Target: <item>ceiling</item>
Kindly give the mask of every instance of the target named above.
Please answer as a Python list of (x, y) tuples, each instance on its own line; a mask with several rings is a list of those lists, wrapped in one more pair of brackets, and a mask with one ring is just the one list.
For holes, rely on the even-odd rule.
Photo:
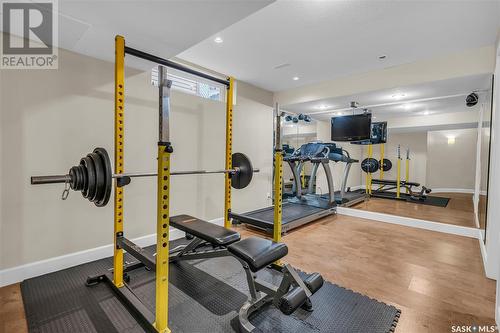
[[(494, 44), (500, 23), (500, 1), (293, 1), (279, 0), (216, 34), (223, 39), (223, 43), (214, 43), (215, 35), (182, 52), (178, 57), (272, 91), (279, 91), (350, 75), (412, 62), (418, 60)], [(382, 55), (386, 55), (385, 61), (377, 58)], [(292, 80), (295, 76), (300, 78), (296, 81)]]
[[(415, 116), (423, 116), (451, 112), (472, 111), (465, 104), (465, 96), (473, 91), (479, 91), (480, 98), (484, 100), (487, 96), (486, 91), (491, 90), (491, 75), (487, 74), (476, 75), (425, 83), (416, 85), (369, 92), (357, 95), (345, 96), (315, 101), (282, 106), (285, 111), (308, 114), (318, 120), (328, 120), (333, 116), (350, 113), (350, 101), (357, 101), (361, 108), (366, 107), (371, 111), (378, 121), (396, 117)], [(473, 109), (477, 109), (478, 105)]]
[[(117, 33), (125, 36), (127, 44), (132, 47), (141, 49), (150, 53), (166, 58), (172, 57), (221, 30), (229, 26), (271, 3), (271, 0), (234, 1), (222, 0), (190, 1), (175, 0), (163, 1), (119, 1), (115, 0), (97, 1), (59, 0), (59, 47), (97, 58), (110, 61), (114, 59), (114, 38)], [(137, 59), (127, 61), (128, 66), (151, 68), (151, 65)]]

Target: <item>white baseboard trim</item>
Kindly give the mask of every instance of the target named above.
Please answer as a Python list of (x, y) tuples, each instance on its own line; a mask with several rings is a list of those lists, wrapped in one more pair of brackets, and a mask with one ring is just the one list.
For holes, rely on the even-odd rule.
[[(23, 280), (64, 269), (85, 263), (109, 257), (113, 255), (113, 244), (109, 244), (103, 246), (76, 252), (64, 255), (22, 265), (0, 270), (0, 287), (23, 281)], [(156, 243), (156, 233), (132, 239), (132, 241), (136, 244), (142, 247), (150, 246)], [(170, 241), (184, 237), (185, 233), (177, 229), (170, 228)], [(217, 218), (209, 222), (223, 226), (223, 218)]]
[(483, 240), (484, 234), (484, 230), (479, 229), (475, 229), (478, 231), (478, 239), (481, 253), (483, 264), (484, 269), (486, 276), (487, 268), (486, 270), (487, 264), (487, 253), (486, 246)]
[(478, 213), (475, 205), (474, 207), (474, 220), (476, 227), (479, 231), (480, 225), (479, 219), (478, 217)]
[(339, 214), (388, 223), (423, 229), (451, 234), (479, 239), (480, 237), (479, 229), (454, 225), (418, 219), (393, 215), (383, 213), (373, 212), (351, 208), (345, 207), (337, 207), (337, 213)]

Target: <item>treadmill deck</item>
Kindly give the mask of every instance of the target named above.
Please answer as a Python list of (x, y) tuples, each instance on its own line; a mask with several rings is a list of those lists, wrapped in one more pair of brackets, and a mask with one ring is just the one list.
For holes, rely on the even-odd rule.
[[(282, 204), (282, 232), (287, 232), (287, 231), (318, 219), (322, 217), (336, 213), (335, 207), (326, 209), (310, 206), (309, 205), (287, 202)], [(231, 214), (234, 219), (241, 223), (249, 224), (262, 229), (272, 234), (274, 225), (274, 206), (268, 207), (240, 214), (233, 213)]]

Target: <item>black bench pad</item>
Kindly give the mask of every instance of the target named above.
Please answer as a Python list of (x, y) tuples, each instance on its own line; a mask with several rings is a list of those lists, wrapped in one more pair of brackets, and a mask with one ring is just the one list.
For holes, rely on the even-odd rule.
[(228, 249), (232, 254), (246, 262), (252, 271), (256, 272), (263, 268), (287, 255), (288, 249), (284, 243), (277, 243), (267, 239), (254, 237), (250, 237), (234, 243), (229, 246)]
[(170, 225), (175, 228), (193, 235), (196, 237), (216, 245), (225, 246), (240, 240), (240, 235), (237, 231), (230, 230), (212, 223), (187, 215), (181, 215), (170, 217)]

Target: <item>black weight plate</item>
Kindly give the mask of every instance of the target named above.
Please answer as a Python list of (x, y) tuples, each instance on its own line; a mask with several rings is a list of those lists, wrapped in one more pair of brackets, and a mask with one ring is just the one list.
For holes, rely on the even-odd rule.
[(70, 186), (72, 190), (76, 190), (76, 176), (77, 178), (76, 171), (76, 166), (74, 166), (70, 168), (69, 173), (71, 179), (70, 184)]
[(108, 202), (110, 198), (111, 194), (112, 186), (112, 175), (111, 162), (109, 156), (107, 152), (104, 148), (97, 148), (93, 151), (100, 156), (103, 163), (104, 168), (105, 182), (105, 189), (104, 187), (105, 192), (103, 198), (99, 201), (95, 204), (100, 207), (105, 206)]
[(372, 173), (376, 172), (379, 168), (379, 163), (376, 159), (372, 158), (366, 158), (362, 161), (361, 166), (361, 167), (363, 171), (368, 173)]
[(86, 167), (83, 161), (83, 159), (82, 157), (78, 166), (80, 171), (82, 172), (82, 175), (85, 175), (82, 179), (83, 179), (83, 185), (81, 190), (82, 194), (82, 196), (86, 198), (87, 194), (86, 188), (87, 182), (88, 177), (84, 174), (86, 173)]
[(103, 199), (105, 192), (105, 172), (104, 165), (101, 158), (99, 154), (92, 152), (94, 153), (89, 153), (88, 156), (93, 160), (95, 168), (96, 182), (96, 192), (94, 196), (91, 200), (93, 202), (97, 205), (97, 202), (101, 201)]
[(381, 170), (386, 171), (390, 171), (392, 168), (392, 162), (388, 159), (384, 158), (383, 161), (379, 161), (379, 165)]
[(83, 176), (83, 174), (79, 165), (75, 167), (76, 175), (76, 185), (75, 190), (81, 191), (83, 188), (84, 181)]
[(83, 161), (86, 168), (88, 180), (88, 184), (86, 192), (86, 196), (85, 194), (84, 197), (91, 201), (95, 197), (96, 191), (96, 181), (97, 181), (96, 177), (95, 164), (92, 159), (92, 158), (87, 155), (86, 157), (82, 158), (82, 162)]
[(85, 166), (81, 163), (83, 162), (81, 160), (79, 166), (78, 164), (78, 169), (81, 176), (81, 184), (79, 188), (79, 190), (83, 193), (81, 194), (85, 196), (84, 192), (86, 191), (88, 182), (88, 178), (85, 170)]
[(232, 168), (239, 168), (239, 172), (237, 172), (231, 175), (231, 184), (233, 188), (240, 189), (245, 188), (251, 182), (253, 175), (253, 168), (251, 162), (245, 154), (241, 153), (234, 153), (232, 156)]

